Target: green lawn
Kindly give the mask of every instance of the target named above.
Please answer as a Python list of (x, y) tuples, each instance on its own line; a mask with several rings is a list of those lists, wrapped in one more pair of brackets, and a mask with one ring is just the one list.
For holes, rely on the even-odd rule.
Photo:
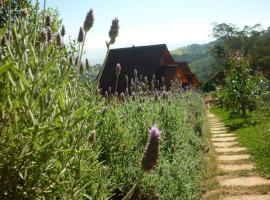
[(222, 109), (216, 106), (214, 106), (210, 111), (215, 114), (224, 121), (225, 125), (229, 127), (231, 131), (233, 131), (238, 137), (241, 144), (247, 148), (255, 161), (259, 172), (265, 176), (270, 178), (270, 117), (269, 110), (263, 109), (256, 111), (250, 114), (246, 119), (240, 118), (233, 118), (233, 119), (229, 117), (229, 112)]

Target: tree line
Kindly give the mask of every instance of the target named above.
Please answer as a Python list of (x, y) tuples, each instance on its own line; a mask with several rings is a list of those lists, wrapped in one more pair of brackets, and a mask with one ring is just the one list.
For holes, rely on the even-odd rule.
[(217, 63), (220, 67), (220, 72), (215, 74), (205, 85), (205, 90), (211, 90), (216, 85), (225, 83), (226, 72), (229, 70), (230, 64), (229, 57), (238, 53), (240, 53), (244, 56), (249, 58), (251, 69), (253, 73), (259, 73), (263, 74), (266, 78), (270, 79), (270, 26), (265, 30), (261, 24), (257, 24), (253, 26), (245, 26), (242, 28), (237, 27), (236, 25), (232, 24), (220, 23), (222, 24), (214, 24), (213, 31), (213, 35), (216, 39), (216, 44), (209, 49), (210, 54), (214, 57)]

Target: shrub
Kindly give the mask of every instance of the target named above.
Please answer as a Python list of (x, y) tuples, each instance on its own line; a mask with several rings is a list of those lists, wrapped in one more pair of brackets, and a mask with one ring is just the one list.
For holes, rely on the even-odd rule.
[[(102, 105), (101, 97), (97, 95), (91, 95), (96, 89), (83, 82), (76, 68), (67, 53), (67, 48), (54, 37), (55, 33), (49, 27), (41, 32), (31, 29), (32, 25), (25, 19), (20, 18), (11, 28), (12, 38), (1, 45), (0, 78), (1, 91), (0, 96), (0, 126), (1, 132), (0, 149), (0, 180), (1, 184), (0, 193), (1, 199), (51, 199), (55, 198), (72, 199), (80, 199), (87, 195), (95, 199), (105, 199), (111, 194), (109, 173), (102, 167), (102, 163), (98, 161), (100, 147), (92, 143), (88, 138), (93, 126), (94, 121), (88, 120), (97, 115), (97, 111)], [(6, 40), (3, 31), (0, 36)]]
[(224, 90), (221, 94), (221, 102), (226, 108), (231, 110), (233, 115), (237, 115), (246, 116), (247, 110), (252, 111), (256, 108), (256, 103), (260, 100), (263, 93), (264, 87), (265, 82), (262, 76), (258, 75), (252, 75), (251, 66), (249, 60), (245, 58), (238, 54), (234, 57), (231, 57), (230, 62), (231, 67), (228, 75), (226, 78), (226, 84)]

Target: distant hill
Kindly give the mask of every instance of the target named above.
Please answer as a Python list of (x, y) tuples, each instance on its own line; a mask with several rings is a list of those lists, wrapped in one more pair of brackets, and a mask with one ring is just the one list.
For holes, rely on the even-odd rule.
[(215, 74), (221, 70), (219, 65), (215, 62), (215, 59), (211, 56), (209, 52), (209, 48), (213, 47), (215, 44), (215, 42), (209, 42), (211, 43), (203, 44), (193, 44), (175, 49), (175, 50), (170, 51), (175, 61), (184, 61), (188, 62), (193, 73), (195, 73), (197, 77), (200, 81), (205, 82), (208, 80)]
[(192, 44), (187, 46), (181, 47), (171, 51), (171, 53), (177, 56), (185, 55), (186, 54), (191, 55), (189, 54), (194, 55), (207, 54), (208, 52), (209, 47), (211, 47), (215, 44), (212, 42), (205, 44)]

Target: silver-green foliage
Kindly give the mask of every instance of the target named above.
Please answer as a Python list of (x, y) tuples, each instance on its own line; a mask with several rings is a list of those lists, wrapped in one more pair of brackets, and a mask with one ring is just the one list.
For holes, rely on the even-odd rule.
[[(113, 96), (103, 100), (94, 84), (87, 82), (79, 72), (78, 67), (64, 45), (58, 43), (54, 36), (50, 41), (45, 41), (40, 38), (41, 33), (23, 19), (19, 19), (17, 23), (12, 26), (12, 37), (1, 46), (0, 75), (0, 191), (0, 199), (118, 199), (125, 196), (135, 184), (133, 199), (200, 199), (201, 194), (199, 189), (202, 171), (203, 143), (205, 120), (204, 108), (200, 96), (190, 91), (182, 94), (172, 93), (167, 97), (163, 98), (161, 93), (157, 95), (145, 95), (155, 91), (144, 92), (139, 91), (133, 96), (126, 95), (124, 100)], [(160, 159), (155, 169), (149, 173), (144, 173), (140, 165), (141, 158), (148, 139), (149, 129), (155, 122), (161, 131), (161, 142)], [(0, 33), (0, 37), (4, 38), (5, 30)]]
[[(170, 93), (168, 99), (163, 99), (160, 95), (156, 101), (154, 96), (141, 96), (132, 101), (128, 97), (124, 102), (120, 103), (116, 100), (111, 99), (109, 104), (101, 111), (96, 129), (97, 133), (97, 141), (102, 145), (102, 151), (100, 157), (111, 171), (115, 178), (113, 180), (118, 187), (115, 191), (114, 199), (121, 197), (131, 189), (134, 183), (138, 182), (138, 186), (132, 198), (137, 199), (201, 199), (200, 185), (203, 169), (203, 164), (202, 160), (204, 152), (203, 143), (205, 132), (205, 112), (200, 96), (191, 92), (187, 92), (182, 94), (176, 94)], [(155, 122), (161, 131), (161, 140), (160, 159), (155, 169), (148, 173), (144, 173), (140, 167), (140, 163), (144, 148), (147, 142), (150, 128)]]
[[(74, 65), (70, 61), (64, 46), (57, 44), (54, 38), (49, 42), (39, 40), (40, 33), (30, 28), (27, 21), (20, 19), (12, 27), (12, 37), (1, 47), (0, 76), (0, 130), (1, 134), (0, 147), (0, 193), (1, 199), (82, 199), (85, 194), (96, 199), (104, 199), (111, 193), (107, 186), (110, 182), (107, 171), (101, 168), (101, 164), (98, 160), (100, 150), (98, 146), (94, 147), (88, 139), (88, 134), (94, 124), (88, 118), (94, 116), (101, 105), (100, 97), (96, 95), (91, 95), (93, 88), (82, 83)], [(0, 38), (4, 37), (3, 31)]]

